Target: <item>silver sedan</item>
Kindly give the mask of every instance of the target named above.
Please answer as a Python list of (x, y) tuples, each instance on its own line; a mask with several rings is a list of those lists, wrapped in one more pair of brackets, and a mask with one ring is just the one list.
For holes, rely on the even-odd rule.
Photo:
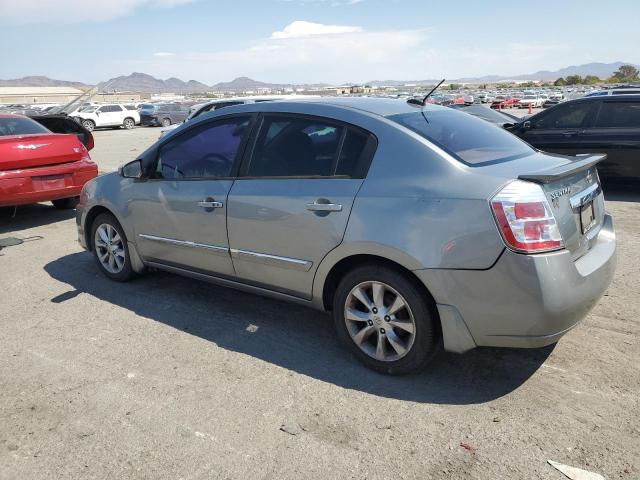
[(397, 375), (424, 367), (442, 344), (447, 351), (463, 352), (478, 346), (536, 347), (554, 343), (584, 317), (608, 287), (615, 269), (615, 236), (611, 217), (606, 213), (596, 166), (602, 155), (567, 157), (540, 153), (506, 131), (464, 113), (432, 105), (422, 107), (395, 100), (363, 98), (317, 99), (233, 106), (203, 115), (171, 132), (118, 172), (95, 178), (85, 186), (77, 210), (78, 241), (94, 255), (98, 269), (115, 281), (126, 281), (152, 267), (222, 285), (288, 300), (331, 312), (341, 341), (368, 367)]

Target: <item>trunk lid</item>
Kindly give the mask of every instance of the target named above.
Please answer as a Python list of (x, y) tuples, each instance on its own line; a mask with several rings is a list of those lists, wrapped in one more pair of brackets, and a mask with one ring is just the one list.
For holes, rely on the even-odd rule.
[(86, 150), (75, 135), (43, 134), (36, 134), (32, 135), (8, 136), (0, 136), (0, 171), (30, 168), (79, 161), (86, 155)]
[(592, 246), (603, 223), (605, 211), (604, 198), (600, 182), (596, 168), (596, 164), (605, 159), (606, 155), (597, 155), (580, 155), (573, 160), (558, 166), (527, 174), (519, 175), (519, 179), (534, 182), (540, 184), (546, 196), (557, 223), (566, 248), (571, 252), (575, 260), (586, 253)]

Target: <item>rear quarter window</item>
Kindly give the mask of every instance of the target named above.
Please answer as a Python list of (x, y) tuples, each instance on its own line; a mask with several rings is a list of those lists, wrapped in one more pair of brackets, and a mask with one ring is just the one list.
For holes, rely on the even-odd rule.
[(408, 128), (436, 145), (460, 161), (471, 166), (511, 160), (533, 154), (534, 150), (524, 142), (501, 128), (493, 125), (486, 121), (452, 109), (429, 109), (403, 114), (393, 115), (387, 118)]

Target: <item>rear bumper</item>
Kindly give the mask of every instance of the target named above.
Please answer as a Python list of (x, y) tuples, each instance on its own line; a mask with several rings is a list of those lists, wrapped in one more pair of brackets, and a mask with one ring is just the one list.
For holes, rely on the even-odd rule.
[(477, 346), (516, 347), (526, 348), (541, 347), (554, 343), (586, 316), (598, 301), (611, 282), (615, 269), (616, 243), (612, 217), (605, 214), (604, 223), (595, 243), (588, 253), (574, 262), (568, 250), (536, 255), (525, 255), (506, 250), (493, 267), (486, 271), (468, 270), (421, 270), (414, 272), (421, 278), (436, 300), (441, 315), (446, 350), (461, 352)]
[(15, 206), (79, 196), (83, 185), (88, 181), (97, 176), (98, 172), (97, 165), (91, 161), (81, 160), (82, 161), (21, 170), (0, 171), (0, 206)]

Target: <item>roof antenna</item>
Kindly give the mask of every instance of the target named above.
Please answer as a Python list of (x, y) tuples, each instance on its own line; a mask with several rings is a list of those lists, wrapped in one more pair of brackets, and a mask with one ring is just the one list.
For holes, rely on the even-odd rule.
[(445, 79), (443, 78), (428, 94), (424, 97), (422, 101), (422, 105), (426, 105), (427, 99), (439, 88), (442, 83), (444, 83)]

